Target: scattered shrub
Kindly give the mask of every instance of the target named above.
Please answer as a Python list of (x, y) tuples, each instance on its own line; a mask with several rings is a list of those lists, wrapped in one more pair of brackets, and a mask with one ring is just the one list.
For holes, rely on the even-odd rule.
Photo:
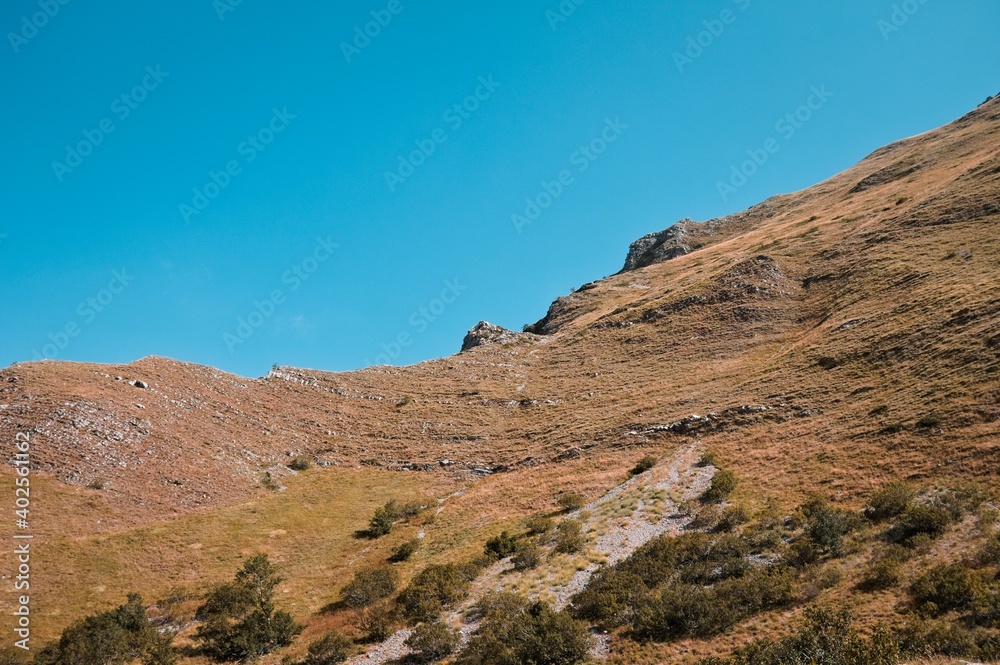
[(399, 596), (399, 605), (405, 616), (414, 622), (424, 622), (434, 620), (444, 608), (453, 605), (466, 597), (470, 583), (469, 575), (478, 574), (479, 567), (472, 565), (461, 566), (454, 564), (432, 565), (426, 568), (414, 578), (410, 584)]
[(911, 504), (916, 495), (915, 490), (905, 482), (897, 481), (885, 486), (874, 493), (864, 509), (864, 513), (867, 518), (875, 522), (882, 522), (898, 516), (906, 510)]
[(978, 553), (977, 559), (982, 566), (1000, 566), (1000, 534), (996, 534), (990, 537)]
[(527, 520), (526, 525), (530, 535), (544, 535), (551, 531), (555, 526), (555, 522), (550, 518), (540, 515), (536, 515), (531, 517)]
[(266, 471), (261, 481), (261, 486), (269, 490), (274, 491), (278, 491), (282, 489), (280, 483), (275, 480), (270, 471)]
[(910, 556), (909, 551), (898, 545), (891, 545), (873, 557), (858, 585), (860, 589), (870, 592), (882, 591), (897, 587), (902, 581), (902, 565)]
[(368, 606), (375, 602), (389, 597), (396, 591), (399, 579), (396, 570), (390, 567), (383, 566), (378, 568), (357, 571), (352, 579), (343, 589), (341, 593), (344, 602), (348, 607), (357, 608)]
[(488, 540), (485, 546), (485, 553), (488, 555), (493, 555), (500, 559), (508, 558), (513, 555), (517, 549), (517, 538), (504, 530), (501, 534)]
[(888, 535), (891, 540), (914, 546), (914, 538), (921, 535), (925, 535), (932, 539), (939, 537), (945, 533), (951, 521), (951, 515), (947, 510), (935, 506), (915, 504), (907, 508), (889, 531)]
[(879, 430), (878, 434), (891, 435), (896, 434), (901, 432), (905, 429), (905, 425), (900, 422), (888, 424)]
[(750, 517), (746, 509), (741, 505), (732, 505), (723, 510), (716, 526), (718, 530), (725, 532), (733, 531), (736, 527), (748, 522)]
[(697, 466), (702, 467), (713, 466), (718, 467), (717, 458), (716, 454), (712, 451), (705, 451), (700, 457)]
[(719, 503), (726, 500), (732, 493), (736, 489), (738, 482), (736, 475), (731, 471), (727, 470), (720, 470), (713, 477), (709, 488), (703, 496), (703, 500), (710, 503)]
[(964, 609), (972, 602), (976, 595), (978, 581), (975, 575), (962, 564), (939, 564), (920, 577), (911, 585), (909, 592), (918, 610), (933, 617), (953, 610)]
[(555, 551), (559, 553), (565, 553), (569, 554), (581, 552), (585, 546), (585, 537), (583, 533), (583, 526), (581, 522), (577, 520), (563, 520), (557, 527), (557, 531)]
[(574, 665), (586, 660), (591, 641), (585, 625), (575, 620), (565, 612), (555, 612), (544, 602), (529, 603), (525, 598), (512, 594), (492, 594), (481, 602), (478, 609), (483, 618), (479, 628), (456, 661), (458, 665), (517, 665), (521, 664), (554, 665)]
[(390, 609), (387, 603), (383, 601), (364, 608), (359, 612), (358, 626), (367, 641), (372, 642), (382, 642), (388, 639), (396, 630), (396, 616)]
[(289, 468), (295, 471), (305, 471), (310, 469), (313, 465), (312, 459), (306, 456), (298, 456), (291, 461), (288, 465)]
[(558, 504), (561, 510), (565, 512), (571, 512), (582, 509), (586, 504), (586, 499), (583, 495), (575, 493), (567, 493), (562, 495), (558, 499)]
[(575, 596), (572, 603), (572, 612), (579, 618), (592, 621), (613, 629), (630, 623), (634, 615), (634, 610), (647, 595), (649, 591), (642, 578), (635, 573), (611, 568), (599, 571), (584, 590)]
[(693, 529), (704, 530), (715, 529), (721, 518), (721, 510), (715, 505), (709, 504), (698, 510), (689, 524), (689, 528)]
[(881, 405), (872, 409), (868, 412), (868, 416), (871, 417), (882, 415), (889, 412), (890, 408), (886, 405)]
[(395, 501), (389, 501), (383, 507), (377, 508), (369, 523), (369, 534), (373, 537), (378, 538), (389, 534), (398, 518), (399, 512), (399, 508)]
[(817, 498), (806, 503), (800, 508), (806, 519), (806, 536), (822, 550), (834, 556), (840, 556), (843, 552), (844, 537), (860, 527), (860, 520), (856, 514), (850, 511), (830, 506), (821, 499)]
[(302, 665), (333, 665), (344, 662), (350, 657), (353, 650), (353, 645), (352, 641), (340, 633), (335, 631), (309, 644), (307, 657), (302, 661)]
[(923, 416), (916, 423), (916, 427), (926, 429), (938, 427), (943, 423), (944, 419), (942, 415), (936, 412), (932, 412)]
[(301, 629), (287, 612), (275, 610), (273, 602), (274, 589), (282, 581), (265, 553), (249, 558), (236, 574), (234, 582), (216, 588), (197, 612), (203, 622), (196, 632), (195, 638), (204, 654), (217, 660), (238, 661), (256, 658), (288, 645)]
[(637, 462), (637, 463), (630, 473), (633, 476), (639, 475), (653, 468), (657, 462), (657, 458), (651, 455), (647, 455)]
[[(161, 637), (148, 619), (141, 595), (130, 594), (126, 603), (118, 608), (87, 617), (66, 628), (57, 642), (48, 645), (36, 655), (34, 662), (38, 665), (124, 665), (140, 658), (149, 665), (172, 665), (176, 660), (171, 644), (173, 637), (172, 633)], [(19, 662), (11, 658), (10, 663)]]
[(410, 559), (415, 552), (419, 549), (420, 543), (420, 539), (414, 539), (409, 541), (405, 542), (393, 549), (392, 553), (389, 558), (389, 562), (397, 563), (404, 562)]
[(541, 548), (532, 539), (518, 542), (512, 559), (515, 569), (519, 570), (534, 569), (540, 564), (542, 556)]
[(459, 636), (452, 629), (440, 622), (421, 623), (411, 634), (405, 644), (412, 649), (416, 661), (424, 663), (429, 663), (442, 659), (455, 651), (460, 643)]

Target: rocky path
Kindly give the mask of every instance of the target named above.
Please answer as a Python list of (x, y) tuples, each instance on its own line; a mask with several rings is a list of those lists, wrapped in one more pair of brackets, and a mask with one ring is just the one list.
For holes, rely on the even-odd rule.
[[(700, 496), (707, 489), (716, 470), (713, 466), (699, 467), (697, 444), (681, 450), (644, 473), (635, 476), (568, 517), (584, 520), (585, 529), (593, 538), (587, 552), (575, 560), (564, 557), (550, 557), (535, 570), (519, 572), (514, 570), (508, 559), (488, 568), (473, 584), (468, 599), (441, 618), (459, 631), (464, 645), (476, 630), (478, 622), (470, 611), (489, 591), (530, 586), (529, 597), (547, 600), (557, 609), (565, 608), (573, 596), (586, 587), (592, 576), (601, 568), (624, 560), (639, 547), (657, 537), (682, 531), (693, 518), (681, 512), (681, 505)], [(410, 653), (404, 642), (410, 636), (410, 630), (400, 630), (384, 642), (371, 648), (368, 652), (346, 662), (352, 665), (379, 665), (398, 661)], [(609, 651), (608, 636), (594, 631), (595, 645), (591, 653), (595, 658), (606, 659)], [(567, 565), (575, 566), (575, 571), (567, 580), (564, 572)]]

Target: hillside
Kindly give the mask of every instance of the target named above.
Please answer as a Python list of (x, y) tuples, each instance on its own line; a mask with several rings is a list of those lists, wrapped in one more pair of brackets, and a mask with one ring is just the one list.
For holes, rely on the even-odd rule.
[[(424, 544), (416, 563), (452, 560), (479, 552), (485, 539), (541, 510), (553, 510), (559, 494), (578, 491), (594, 502), (619, 486), (640, 457), (650, 454), (676, 465), (669, 478), (654, 469), (650, 486), (681, 494), (708, 481), (689, 469), (705, 450), (742, 479), (737, 497), (754, 511), (768, 505), (787, 514), (814, 493), (855, 511), (886, 482), (903, 478), (921, 487), (996, 486), (1000, 460), (1000, 107), (999, 97), (945, 127), (883, 147), (854, 167), (808, 190), (777, 196), (738, 215), (699, 223), (688, 221), (633, 244), (622, 271), (560, 298), (526, 334), (489, 334), (455, 356), (403, 368), (380, 367), (345, 373), (277, 367), (264, 378), (248, 379), (191, 364), (152, 356), (124, 366), (53, 362), (17, 364), (0, 372), (0, 437), (12, 443), (19, 432), (30, 433), (34, 481), (32, 531), (35, 536), (34, 637), (48, 640), (81, 616), (120, 604), (130, 590), (140, 591), (151, 602), (179, 592), (192, 604), (211, 585), (229, 579), (244, 557), (264, 550), (283, 568), (280, 604), (308, 627), (303, 639), (352, 622), (350, 613), (315, 614), (334, 601), (354, 570), (384, 559), (392, 548), (421, 531)], [(610, 653), (621, 662), (661, 662), (725, 651), (753, 636), (776, 634), (801, 612), (774, 612), (718, 639), (647, 645), (614, 638)], [(392, 498), (439, 505), (434, 518), (378, 542), (355, 538), (377, 506)], [(859, 602), (857, 613), (867, 618), (892, 616), (890, 597)], [(287, 465), (302, 456), (316, 466), (296, 472)], [(605, 552), (582, 565), (601, 566), (614, 557)], [(8, 466), (2, 481), (12, 497), (14, 477)], [(261, 487), (265, 472), (284, 490)]]

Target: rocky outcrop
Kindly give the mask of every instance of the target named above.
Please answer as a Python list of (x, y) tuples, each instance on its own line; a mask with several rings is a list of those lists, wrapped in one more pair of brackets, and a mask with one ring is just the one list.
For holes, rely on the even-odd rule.
[(527, 333), (518, 333), (482, 320), (469, 331), (463, 341), (462, 350), (464, 352), (476, 347), (488, 344), (507, 344), (534, 339), (535, 335)]
[(682, 256), (696, 249), (688, 238), (689, 227), (695, 223), (689, 219), (685, 219), (678, 222), (673, 226), (663, 231), (646, 235), (631, 244), (628, 253), (623, 272), (634, 270)]

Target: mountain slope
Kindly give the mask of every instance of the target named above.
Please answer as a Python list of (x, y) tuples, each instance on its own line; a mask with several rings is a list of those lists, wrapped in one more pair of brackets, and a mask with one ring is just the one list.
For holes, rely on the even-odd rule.
[[(800, 192), (775, 197), (745, 213), (652, 236), (633, 247), (623, 271), (558, 300), (528, 335), (477, 346), (458, 355), (405, 368), (380, 367), (342, 374), (277, 367), (266, 377), (253, 380), (158, 357), (120, 366), (47, 362), (15, 365), (0, 372), (0, 436), (12, 442), (17, 432), (31, 433), (33, 465), (40, 480), (36, 529), (39, 550), (52, 552), (41, 589), (69, 588), (74, 601), (61, 609), (43, 599), (39, 631), (50, 636), (87, 608), (105, 607), (129, 589), (110, 588), (83, 598), (82, 586), (102, 577), (76, 560), (95, 543), (195, 518), (215, 520), (276, 499), (260, 484), (265, 472), (297, 493), (320, 493), (332, 482), (380, 487), (359, 504), (328, 551), (330, 568), (299, 583), (311, 612), (335, 596), (321, 581), (341, 578), (366, 550), (348, 539), (390, 489), (440, 498), (466, 490), (447, 502), (440, 553), (466, 551), (478, 536), (549, 503), (557, 492), (575, 488), (594, 498), (615, 485), (641, 450), (670, 451), (693, 444), (712, 450), (759, 491), (790, 507), (815, 491), (851, 505), (891, 478), (995, 481), (1000, 461), (1000, 101), (996, 98), (946, 127), (887, 146), (842, 174)], [(189, 563), (150, 541), (119, 565), (157, 594), (178, 581), (158, 577), (149, 553), (159, 551), (181, 570)], [(193, 568), (203, 584), (220, 578), (238, 553), (197, 558)], [(302, 454), (326, 467), (297, 477), (286, 465)], [(281, 559), (303, 552), (272, 538), (266, 545)], [(247, 534), (240, 551), (253, 549), (253, 538)]]

